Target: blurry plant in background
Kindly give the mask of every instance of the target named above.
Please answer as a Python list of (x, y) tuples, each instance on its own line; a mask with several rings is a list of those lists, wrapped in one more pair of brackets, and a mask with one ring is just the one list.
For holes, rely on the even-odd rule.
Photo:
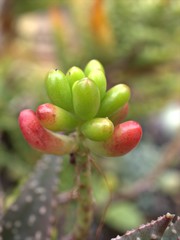
[[(180, 29), (179, 25), (180, 11), (180, 2), (171, 0), (141, 0), (137, 1), (125, 0), (88, 0), (84, 1), (76, 0), (61, 1), (55, 0), (38, 1), (3, 0), (0, 6), (0, 143), (0, 170), (2, 183), (6, 197), (14, 198), (12, 191), (18, 186), (22, 179), (33, 167), (40, 154), (29, 148), (22, 137), (17, 124), (17, 116), (22, 108), (35, 107), (47, 100), (41, 83), (50, 68), (59, 68), (65, 71), (75, 64), (82, 68), (90, 58), (98, 58), (105, 66), (109, 87), (119, 82), (128, 84), (132, 90), (132, 101), (128, 117), (140, 121), (144, 129), (144, 136), (140, 147), (132, 153), (114, 162), (104, 159), (101, 166), (112, 189), (116, 193), (113, 197), (115, 203), (110, 205), (105, 221), (108, 226), (120, 231), (124, 231), (141, 223), (146, 219), (150, 220), (168, 211), (180, 214), (179, 203), (180, 199), (179, 184), (179, 158), (180, 100), (180, 81), (179, 77), (180, 61)], [(98, 173), (94, 178), (96, 182), (94, 189), (99, 206), (106, 203), (109, 197), (108, 190), (101, 177)], [(133, 215), (134, 222), (124, 221), (129, 218), (117, 219), (111, 220), (117, 210), (121, 215), (126, 211), (126, 216)], [(65, 191), (71, 184), (71, 179), (67, 180), (62, 182), (62, 187)], [(71, 172), (67, 169), (67, 176), (71, 176)], [(159, 208), (159, 202), (163, 203)]]

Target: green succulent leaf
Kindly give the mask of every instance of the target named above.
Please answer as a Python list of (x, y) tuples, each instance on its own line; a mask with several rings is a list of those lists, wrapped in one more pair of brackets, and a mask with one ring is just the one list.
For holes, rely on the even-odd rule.
[(84, 78), (74, 83), (72, 90), (73, 97), (73, 101), (74, 111), (78, 118), (85, 121), (88, 120), (92, 119), (97, 113), (99, 109), (100, 103), (100, 93), (98, 88), (96, 84), (91, 80), (87, 78)]
[(107, 82), (104, 72), (98, 69), (94, 69), (96, 70), (93, 70), (89, 73), (88, 78), (95, 82), (99, 89), (100, 93), (101, 100), (104, 96), (106, 91), (107, 83)]
[(125, 104), (129, 101), (130, 97), (130, 90), (128, 86), (124, 84), (119, 84), (117, 85), (116, 85), (107, 91), (101, 103), (101, 106), (98, 113), (98, 116), (103, 117), (108, 117), (110, 116), (117, 111)]
[(92, 60), (88, 62), (86, 66), (84, 71), (87, 77), (89, 75), (91, 71), (96, 70), (100, 70), (104, 72), (104, 68), (102, 64), (97, 60), (96, 59), (92, 59)]
[(95, 118), (93, 119), (88, 121), (83, 124), (81, 128), (82, 133), (88, 138), (94, 141), (104, 141), (111, 137), (111, 134), (112, 136), (114, 130), (114, 126), (112, 122), (107, 118)]
[(72, 103), (72, 96), (70, 87), (69, 83), (66, 78), (63, 72), (59, 70), (51, 70), (48, 74), (45, 80), (45, 86), (49, 97), (52, 102), (53, 103), (58, 106), (68, 111), (72, 111), (73, 110)]
[(71, 113), (63, 109), (52, 104), (51, 104), (48, 103), (40, 105), (37, 109), (36, 114), (42, 125), (49, 130), (56, 131), (70, 131), (74, 130), (78, 123), (78, 122), (74, 115)]
[(84, 72), (78, 67), (74, 66), (68, 70), (66, 74), (66, 78), (69, 83), (71, 88), (72, 88), (75, 82), (85, 77), (85, 76)]

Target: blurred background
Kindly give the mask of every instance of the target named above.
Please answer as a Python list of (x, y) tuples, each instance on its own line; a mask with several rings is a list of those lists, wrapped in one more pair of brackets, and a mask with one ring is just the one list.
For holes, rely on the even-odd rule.
[[(95, 224), (98, 223), (112, 191), (112, 200), (104, 219), (105, 225), (103, 233), (105, 239), (123, 233), (128, 230), (168, 212), (180, 214), (180, 75), (180, 0), (83, 0), (30, 0), (0, 0), (0, 178), (2, 195), (7, 199), (16, 197), (17, 188), (34, 167), (41, 154), (30, 148), (23, 138), (18, 126), (17, 120), (20, 111), (25, 108), (35, 109), (40, 104), (49, 101), (46, 95), (44, 87), (44, 79), (47, 72), (52, 68), (59, 68), (65, 72), (73, 65), (83, 68), (90, 59), (95, 58), (102, 62), (105, 67), (109, 87), (118, 83), (125, 83), (131, 87), (132, 93), (128, 118), (141, 122), (144, 134), (141, 143), (133, 152), (124, 157), (113, 159), (104, 159), (97, 161), (109, 183), (109, 188), (102, 175), (95, 168), (93, 177), (94, 187), (94, 192), (97, 208)], [(61, 190), (69, 190), (73, 182), (73, 169), (68, 167), (67, 160), (64, 167), (66, 171), (65, 181), (61, 181)]]

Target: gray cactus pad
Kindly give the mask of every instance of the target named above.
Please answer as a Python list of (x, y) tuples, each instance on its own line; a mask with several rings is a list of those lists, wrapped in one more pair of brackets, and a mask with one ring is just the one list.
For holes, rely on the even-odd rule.
[[(113, 240), (168, 240), (179, 240), (180, 238), (178, 238), (180, 233), (178, 229), (179, 229), (179, 222), (178, 224), (179, 219), (175, 224), (172, 224), (171, 222), (174, 217), (175, 216), (168, 213), (167, 214), (163, 216), (158, 218), (157, 220), (153, 221), (152, 222), (145, 225), (143, 225), (136, 229), (128, 232), (124, 235), (120, 237), (120, 236), (115, 237), (117, 238), (110, 239)], [(166, 227), (170, 226), (169, 227), (169, 228)], [(176, 234), (176, 235), (174, 234), (175, 232)], [(172, 230), (173, 228), (173, 232)], [(166, 229), (166, 233), (165, 231)], [(174, 237), (175, 235), (175, 239)]]
[(4, 215), (3, 220), (2, 239), (7, 240), (47, 240), (51, 238), (49, 238), (51, 226), (51, 218), (53, 214), (54, 207), (55, 194), (57, 186), (58, 179), (57, 179), (62, 159), (59, 157), (50, 155), (46, 155), (39, 161), (35, 170), (23, 188), (21, 193), (17, 200), (10, 207)]

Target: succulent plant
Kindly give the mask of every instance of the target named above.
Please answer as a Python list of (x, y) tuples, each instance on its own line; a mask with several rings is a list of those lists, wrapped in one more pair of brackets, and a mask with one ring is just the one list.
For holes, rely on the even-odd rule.
[[(119, 84), (113, 87), (106, 92), (106, 82), (105, 71), (102, 65), (99, 61), (94, 59), (87, 64), (84, 71), (77, 67), (70, 68), (66, 74), (59, 70), (51, 70), (46, 77), (45, 84), (48, 95), (52, 102), (40, 105), (35, 112), (28, 109), (24, 110), (20, 113), (19, 120), (20, 127), (23, 134), (28, 143), (33, 147), (39, 150), (47, 153), (59, 155), (69, 154), (73, 154), (77, 157), (76, 164), (78, 179), (77, 186), (79, 195), (78, 202), (78, 216), (77, 221), (71, 235), (73, 239), (81, 239), (86, 236), (90, 227), (92, 219), (92, 195), (90, 179), (91, 178), (90, 161), (94, 153), (100, 156), (120, 156), (125, 154), (132, 150), (139, 142), (142, 135), (142, 131), (141, 127), (138, 123), (131, 121), (120, 123), (127, 113), (127, 106), (130, 96), (130, 88), (124, 84)], [(110, 120), (110, 117), (117, 113), (118, 116), (114, 122)]]
[(167, 214), (161, 217), (160, 217), (156, 220), (144, 225), (142, 225), (138, 228), (134, 230), (128, 231), (125, 235), (121, 236), (117, 236), (116, 238), (112, 238), (111, 240), (178, 240), (180, 237), (180, 218), (178, 218), (176, 222), (174, 224), (171, 222), (174, 217), (174, 215), (167, 213)]
[[(51, 70), (47, 75), (45, 82), (46, 89), (49, 97), (52, 102), (40, 105), (37, 109), (36, 113), (31, 110), (26, 109), (21, 112), (19, 118), (20, 127), (25, 138), (33, 147), (44, 152), (60, 155), (77, 152), (80, 144), (79, 139), (83, 137), (84, 141), (83, 147), (90, 150), (90, 152), (101, 155), (112, 156), (117, 156), (124, 155), (135, 147), (140, 141), (142, 134), (141, 126), (137, 123), (132, 121), (121, 123), (126, 116), (128, 111), (128, 102), (130, 98), (130, 90), (128, 86), (124, 84), (119, 84), (106, 91), (106, 82), (105, 71), (101, 63), (97, 60), (93, 59), (86, 66), (84, 71), (77, 67), (70, 68), (66, 74), (59, 70)], [(61, 135), (53, 132), (64, 132)], [(76, 134), (69, 134), (71, 132)]]
[[(28, 109), (21, 111), (19, 118), (19, 124), (24, 137), (31, 146), (36, 149), (54, 155), (45, 155), (39, 162), (35, 171), (25, 185), (20, 195), (14, 203), (7, 209), (3, 215), (3, 221), (1, 231), (1, 238), (7, 240), (39, 240), (52, 239), (51, 232), (52, 226), (56, 228), (52, 221), (53, 217), (57, 220), (55, 209), (58, 205), (58, 196), (56, 190), (61, 162), (67, 160), (58, 156), (70, 154), (76, 169), (76, 180), (77, 218), (71, 232), (62, 239), (69, 240), (81, 240), (87, 238), (93, 219), (93, 204), (91, 180), (91, 165), (94, 155), (101, 157), (110, 157), (111, 161), (115, 157), (124, 155), (134, 149), (139, 142), (142, 136), (142, 129), (139, 123), (131, 120), (123, 122), (128, 112), (128, 103), (130, 96), (130, 88), (124, 84), (119, 84), (106, 91), (106, 82), (105, 71), (101, 63), (94, 59), (87, 64), (84, 71), (77, 67), (70, 68), (66, 74), (58, 70), (51, 70), (46, 77), (45, 84), (51, 103), (41, 104), (36, 111)], [(168, 240), (174, 240), (179, 239), (179, 217), (175, 223), (170, 223), (174, 216), (169, 213), (158, 219), (135, 230), (129, 231), (123, 236), (114, 238), (114, 240), (118, 239), (127, 240)], [(67, 198), (65, 193), (66, 200), (73, 198), (71, 193)]]
[(50, 233), (52, 222), (52, 218), (54, 213), (54, 209), (56, 202), (56, 198), (58, 179), (58, 175), (61, 167), (61, 163), (62, 159), (56, 156), (50, 155), (45, 155), (38, 163), (36, 168), (34, 172), (30, 177), (26, 184), (24, 185), (20, 195), (17, 199), (8, 209), (5, 213), (3, 217), (2, 234), (2, 239), (10, 240), (41, 239), (50, 239)]

